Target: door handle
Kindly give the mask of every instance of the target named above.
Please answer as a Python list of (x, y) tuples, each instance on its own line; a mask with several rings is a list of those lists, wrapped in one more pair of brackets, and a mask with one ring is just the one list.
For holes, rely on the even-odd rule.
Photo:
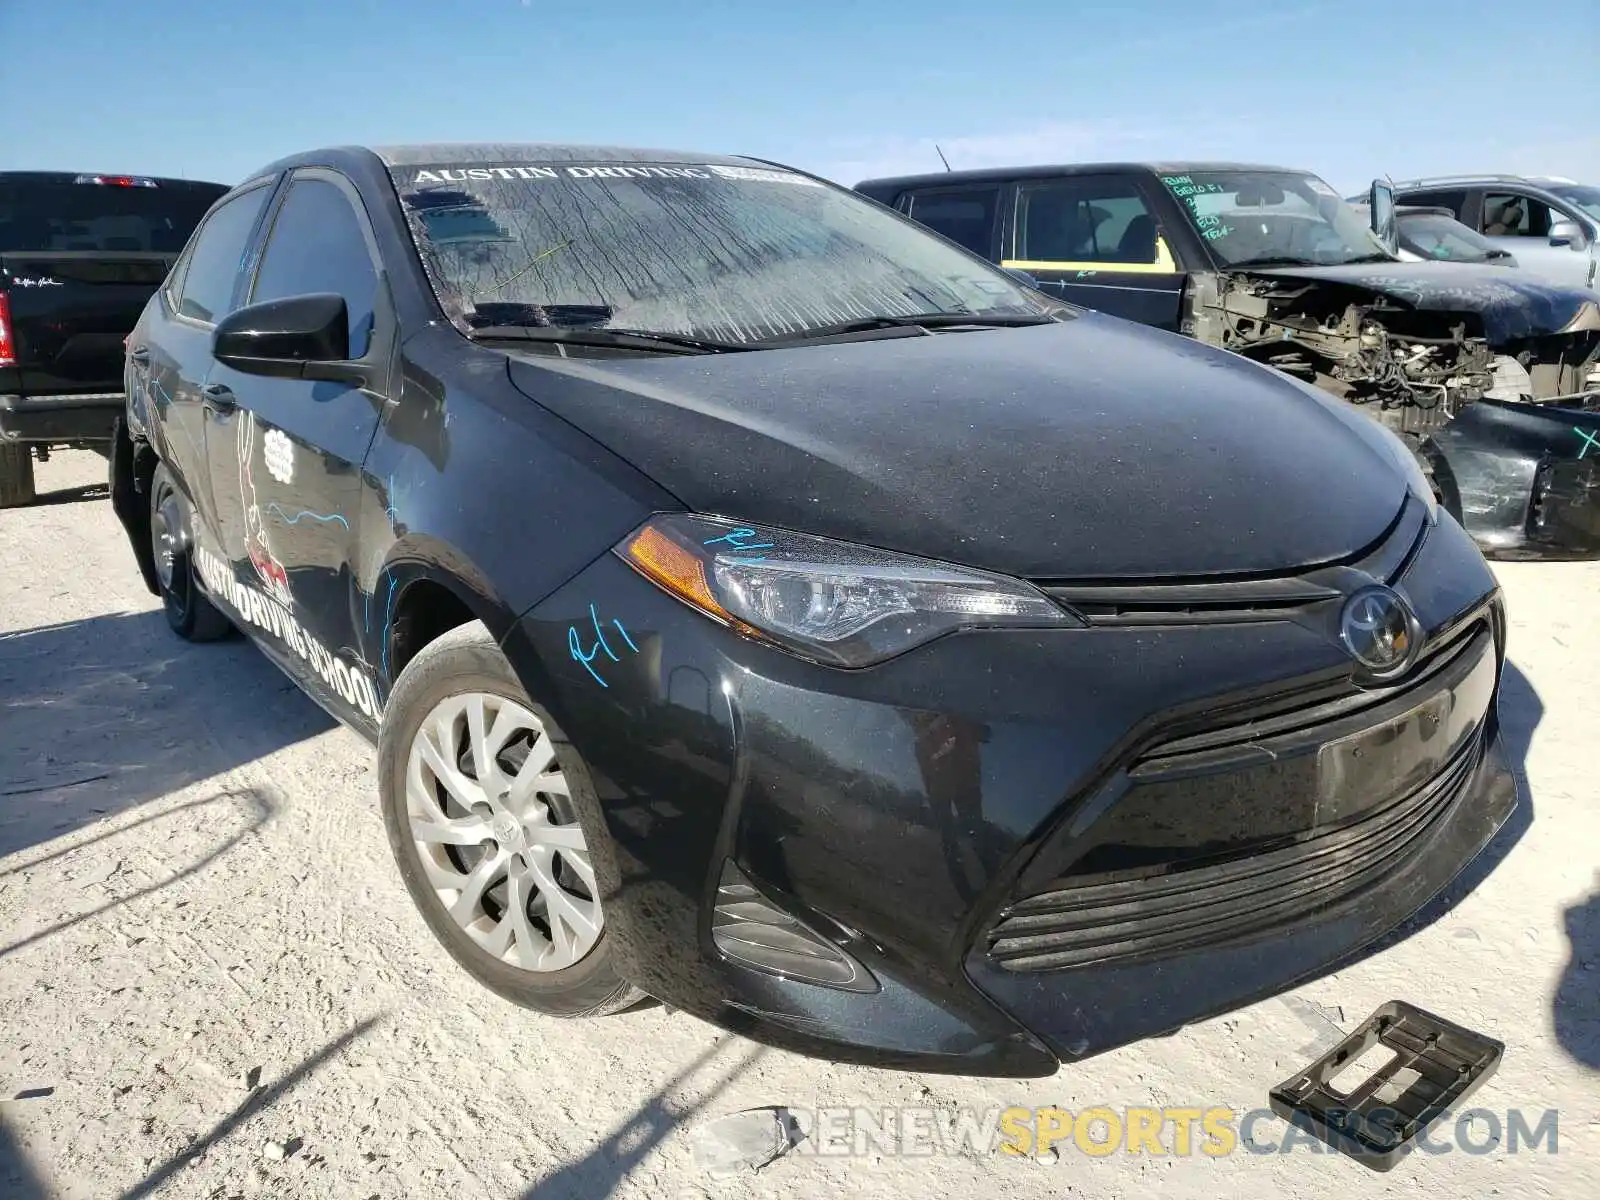
[(142, 366), (148, 365), (150, 358), (150, 352), (148, 347), (142, 345), (133, 348), (129, 353), (129, 357), (136, 363)]
[(232, 412), (238, 407), (236, 399), (231, 389), (222, 384), (207, 384), (202, 387), (201, 393), (204, 406), (218, 413)]

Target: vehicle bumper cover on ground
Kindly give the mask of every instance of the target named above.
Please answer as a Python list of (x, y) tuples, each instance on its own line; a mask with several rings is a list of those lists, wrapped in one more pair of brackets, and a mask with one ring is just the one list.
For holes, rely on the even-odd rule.
[(1464, 525), (1489, 555), (1502, 558), (1563, 559), (1600, 557), (1600, 398), (1576, 407), (1482, 400), (1467, 407), (1432, 438), (1436, 455), (1443, 458), (1450, 487), (1458, 497)]
[[(823, 668), (736, 635), (675, 601), (609, 553), (515, 624), (503, 643), (514, 667), (588, 762), (609, 847), (595, 852), (609, 931), (629, 978), (662, 1001), (773, 1045), (837, 1060), (965, 1074), (1040, 1076), (1066, 1061), (1170, 1030), (1283, 988), (1371, 942), (1412, 915), (1478, 854), (1515, 805), (1515, 788), (1500, 746), (1494, 700), (1505, 637), (1494, 580), (1467, 535), (1447, 517), (1424, 538), (1399, 583), (1439, 652), (1431, 681), (1351, 696), (1349, 658), (1314, 620), (1267, 619), (954, 634), (863, 672)], [(1235, 918), (1230, 930), (1178, 910), (1145, 926), (1132, 953), (1069, 954), (1022, 971), (995, 958), (995, 932), (1027, 897), (1068, 882), (1139, 895), (1183, 877), (1213, 888), (1208, 904), (1287, 877), (1267, 922)], [(711, 933), (731, 865), (764, 898), (869, 971), (876, 988), (849, 990), (785, 979), (722, 955)], [(1219, 725), (1284, 698), (1345, 706), (1324, 724), (1286, 733), (1294, 748), (1275, 776), (1247, 751), (1212, 781), (1171, 791), (1129, 785), (1140, 762)], [(1335, 739), (1391, 755), (1381, 775), (1336, 787), (1328, 771), (1353, 769)]]

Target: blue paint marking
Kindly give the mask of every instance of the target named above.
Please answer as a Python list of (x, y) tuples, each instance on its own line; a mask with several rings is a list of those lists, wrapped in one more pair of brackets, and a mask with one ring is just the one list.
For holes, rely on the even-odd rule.
[[(583, 648), (582, 639), (576, 625), (569, 625), (568, 642), (570, 656), (582, 665), (601, 687), (610, 687), (591, 664), (602, 651), (614, 662), (619, 662), (620, 658), (607, 640), (595, 604), (590, 604), (589, 609), (592, 626), (596, 640), (586, 653)], [(637, 654), (638, 648), (620, 621), (614, 619), (610, 622), (621, 635), (629, 648)]]
[(395, 500), (394, 477), (392, 473), (388, 476), (386, 493), (389, 503), (385, 511), (385, 515), (393, 528), (398, 518)]
[(390, 575), (390, 585), (386, 605), (386, 611), (382, 635), (383, 643), (382, 663), (384, 677), (386, 681), (390, 679), (388, 663), (389, 655), (389, 630), (392, 617), (393, 601), (398, 579)]
[(710, 546), (722, 543), (726, 543), (741, 551), (774, 548), (775, 543), (751, 543), (748, 539), (759, 536), (754, 530), (746, 528), (739, 528), (717, 538), (707, 540), (702, 544)]
[[(746, 555), (751, 552), (775, 547), (775, 543), (759, 543), (748, 540), (759, 536), (755, 530), (741, 527), (719, 537), (707, 540), (702, 544), (709, 546), (725, 543), (733, 548), (735, 553)], [(735, 560), (752, 564), (768, 561), (764, 555), (756, 557), (743, 557)]]
[(267, 506), (269, 512), (274, 512), (288, 524), (292, 526), (299, 523), (302, 519), (309, 518), (322, 523), (337, 522), (344, 526), (348, 532), (349, 524), (345, 517), (338, 514), (319, 514), (305, 509), (291, 516), (275, 501)]
[(1600, 435), (1592, 434), (1577, 427), (1572, 427), (1585, 444), (1577, 456), (1580, 460), (1585, 457), (1589, 449), (1593, 448), (1600, 452)]

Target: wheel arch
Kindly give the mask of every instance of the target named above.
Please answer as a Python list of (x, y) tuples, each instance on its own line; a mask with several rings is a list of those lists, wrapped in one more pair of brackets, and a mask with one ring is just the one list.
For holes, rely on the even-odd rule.
[(392, 550), (388, 561), (375, 578), (366, 603), (384, 612), (375, 650), (380, 654), (388, 687), (392, 688), (401, 671), (422, 648), (451, 630), (474, 621), (482, 622), (498, 645), (504, 640), (516, 617), (478, 566), (454, 548), (433, 539), (403, 538)]

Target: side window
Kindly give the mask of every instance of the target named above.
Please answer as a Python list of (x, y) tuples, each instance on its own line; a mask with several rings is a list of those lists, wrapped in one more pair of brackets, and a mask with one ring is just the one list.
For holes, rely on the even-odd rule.
[(901, 206), (913, 219), (985, 258), (991, 258), (993, 253), (995, 220), (999, 205), (999, 187), (912, 193), (902, 199)]
[(1449, 208), (1459, 220), (1465, 209), (1468, 193), (1464, 190), (1452, 191), (1428, 191), (1408, 192), (1403, 196), (1397, 196), (1397, 204), (1404, 206)]
[(188, 253), (181, 277), (174, 280), (177, 313), (182, 316), (212, 324), (230, 311), (230, 301), (255, 224), (271, 192), (271, 187), (261, 186), (233, 198), (215, 210), (200, 228)]
[(1542, 202), (1523, 195), (1489, 192), (1484, 195), (1482, 214), (1482, 231), (1486, 236), (1525, 237), (1547, 238), (1552, 219), (1549, 207)]
[(1023, 184), (1018, 188), (1013, 263), (1067, 264), (1096, 263), (1174, 270), (1153, 214), (1131, 179), (1083, 178)]
[(351, 358), (360, 358), (367, 352), (373, 324), (377, 274), (364, 237), (362, 221), (343, 189), (323, 178), (294, 179), (273, 223), (251, 297), (253, 303), (311, 293), (336, 293), (344, 298), (348, 307)]

